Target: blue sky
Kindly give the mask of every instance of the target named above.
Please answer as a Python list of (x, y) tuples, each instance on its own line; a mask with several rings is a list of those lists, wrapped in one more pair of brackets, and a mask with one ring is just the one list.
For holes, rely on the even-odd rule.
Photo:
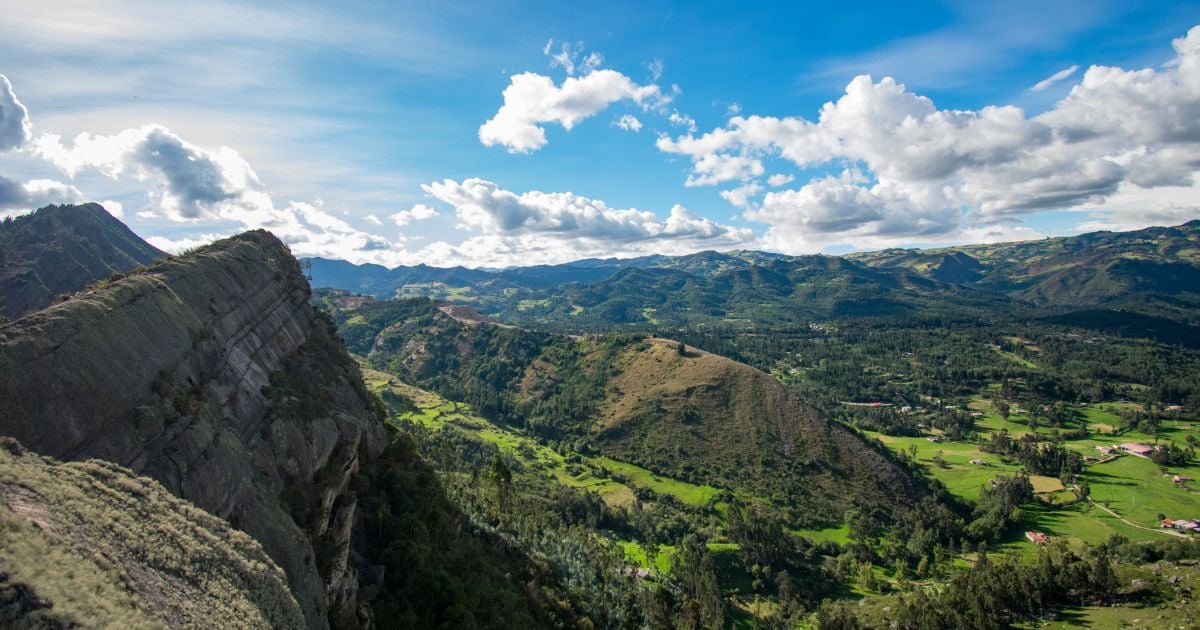
[(1200, 216), (1200, 29), (1200, 3), (1028, 2), (855, 3), (852, 9), (813, 3), (631, 3), (623, 7), (538, 3), (360, 3), (338, 9), (325, 3), (99, 2), (9, 4), (0, 29), (0, 213), (16, 214), (51, 201), (97, 200), (161, 248), (178, 249), (249, 228), (271, 228), (300, 253), (392, 264), (501, 265), (558, 262), (583, 257), (755, 248), (793, 253), (1004, 240), (1182, 222)]

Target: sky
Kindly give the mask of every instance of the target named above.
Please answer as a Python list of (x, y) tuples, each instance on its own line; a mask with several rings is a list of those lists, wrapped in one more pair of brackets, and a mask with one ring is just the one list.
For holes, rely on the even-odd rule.
[(1181, 223), (1200, 217), (1200, 2), (979, 2), (735, 3), (389, 2), (367, 3), (0, 0), (0, 216), (18, 215), (47, 204), (97, 201), (154, 245), (175, 252), (249, 229), (271, 229), (299, 255), (378, 263), (501, 267), (606, 257), (754, 248), (792, 254), (1019, 240)]

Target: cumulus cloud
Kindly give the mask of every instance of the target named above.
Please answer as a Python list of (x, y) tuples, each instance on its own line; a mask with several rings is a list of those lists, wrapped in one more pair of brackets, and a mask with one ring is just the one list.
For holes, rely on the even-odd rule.
[(173, 220), (194, 220), (218, 217), (235, 209), (262, 209), (271, 205), (270, 199), (250, 165), (234, 150), (224, 146), (214, 151), (203, 149), (185, 141), (164, 126), (149, 124), (108, 136), (80, 134), (68, 147), (59, 135), (42, 135), (33, 142), (33, 151), (72, 177), (84, 170), (94, 170), (114, 179), (126, 176), (149, 183), (156, 208)]
[(8, 78), (0, 73), (0, 153), (21, 147), (31, 138), (31, 127), (27, 109), (18, 99)]
[[(1200, 26), (1175, 41), (1176, 59), (1162, 68), (1138, 70), (1093, 66), (1060, 102), (1047, 112), (1032, 117), (1014, 106), (991, 106), (976, 110), (946, 110), (889, 77), (876, 82), (866, 75), (853, 78), (839, 100), (824, 104), (816, 120), (793, 117), (738, 116), (708, 133), (659, 138), (657, 145), (664, 152), (688, 156), (692, 163), (686, 185), (699, 186), (749, 180), (763, 174), (765, 160), (782, 159), (802, 168), (827, 168), (850, 164), (855, 175), (816, 177), (797, 190), (766, 192), (758, 210), (746, 216), (769, 224), (768, 239), (784, 249), (796, 249), (802, 242), (866, 242), (969, 237), (968, 231), (997, 223), (1018, 224), (1022, 216), (1045, 210), (1097, 207), (1117, 195), (1137, 197), (1164, 186), (1183, 187), (1197, 195), (1196, 176), (1200, 168)], [(734, 195), (739, 204), (750, 201)]]
[(1059, 71), (1040, 81), (1030, 88), (1030, 92), (1039, 92), (1044, 90), (1059, 82), (1068, 78), (1074, 74), (1078, 69), (1078, 65), (1071, 66)]
[(114, 200), (105, 200), (99, 203), (100, 205), (113, 216), (117, 218), (124, 218), (124, 207), (122, 203)]
[(410, 209), (393, 214), (390, 218), (394, 221), (397, 226), (403, 227), (414, 221), (428, 220), (440, 214), (433, 208), (423, 204), (416, 204)]
[(569, 77), (558, 87), (550, 77), (529, 72), (513, 75), (503, 94), (504, 102), (496, 114), (479, 128), (478, 137), (485, 146), (499, 145), (514, 153), (535, 151), (547, 143), (544, 124), (557, 123), (568, 131), (581, 121), (598, 113), (614, 103), (621, 101), (631, 101), (645, 109), (661, 107), (671, 99), (655, 84), (640, 85), (619, 72), (606, 69), (592, 69), (586, 75)]
[(642, 129), (643, 125), (639, 119), (632, 115), (627, 114), (620, 117), (614, 124), (619, 128), (626, 131), (638, 132)]
[(474, 259), (481, 257), (499, 260), (507, 253), (524, 261), (561, 262), (591, 255), (629, 255), (659, 251), (693, 251), (698, 247), (730, 247), (749, 243), (754, 238), (751, 230), (724, 225), (696, 215), (680, 205), (674, 205), (665, 219), (647, 210), (610, 208), (602, 201), (570, 193), (547, 193), (539, 191), (515, 193), (486, 180), (472, 178), (459, 182), (449, 179), (421, 186), (429, 196), (453, 207), (459, 228), (481, 234), (468, 240), (476, 250), (460, 249), (453, 250)]
[(78, 203), (84, 200), (82, 193), (73, 186), (48, 179), (35, 179), (22, 183), (0, 176), (0, 211), (4, 211), (6, 216), (28, 212), (50, 204)]
[[(58, 135), (43, 135), (32, 141), (33, 152), (72, 177), (84, 171), (94, 171), (114, 179), (132, 179), (148, 185), (148, 205), (136, 214), (142, 218), (163, 218), (173, 221), (205, 226), (206, 232), (180, 236), (164, 249), (192, 247), (213, 237), (247, 229), (268, 229), (289, 244), (298, 255), (321, 255), (362, 260), (367, 253), (388, 250), (391, 243), (378, 236), (364, 232), (325, 211), (321, 201), (277, 204), (247, 161), (236, 151), (227, 147), (208, 149), (186, 141), (162, 125), (150, 124), (109, 135), (81, 134), (66, 145)], [(32, 190), (44, 196), (83, 198), (73, 187), (52, 183), (37, 183)], [(124, 209), (117, 203), (117, 213)]]

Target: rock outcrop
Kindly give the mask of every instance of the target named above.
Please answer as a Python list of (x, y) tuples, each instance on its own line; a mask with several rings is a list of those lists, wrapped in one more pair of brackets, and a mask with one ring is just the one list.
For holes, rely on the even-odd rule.
[(0, 434), (15, 437), (31, 451), (67, 460), (104, 459), (155, 479), (168, 489), (252, 536), (284, 571), (309, 628), (360, 625), (355, 569), (347, 559), (356, 504), (354, 485), (361, 465), (387, 445), (382, 414), (326, 317), (310, 305), (308, 284), (287, 248), (268, 232), (256, 231), (237, 236), (74, 296), (69, 300), (0, 327)]

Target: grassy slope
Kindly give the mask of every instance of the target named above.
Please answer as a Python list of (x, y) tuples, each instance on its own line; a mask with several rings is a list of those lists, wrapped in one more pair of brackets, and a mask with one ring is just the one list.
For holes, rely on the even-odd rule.
[[(304, 626), (299, 607), (289, 591), (283, 571), (269, 559), (257, 542), (217, 518), (168, 493), (160, 484), (112, 464), (97, 461), (61, 463), (26, 452), (9, 439), (0, 444), (0, 598), (7, 604), (0, 612), (0, 626), (69, 627), (75, 624), (98, 627), (150, 628), (157, 627), (202, 627), (295, 628)], [(32, 593), (33, 600), (13, 601), (9, 596), (24, 589)]]
[(591, 428), (603, 450), (615, 456), (682, 477), (732, 489), (783, 505), (806, 503), (825, 514), (806, 514), (812, 523), (839, 521), (845, 506), (855, 503), (898, 505), (919, 492), (897, 468), (840, 426), (829, 424), (767, 374), (725, 358), (689, 347), (682, 355), (676, 343), (661, 339), (653, 339), (629, 347), (617, 363), (617, 374), (610, 380), (607, 396)]
[[(503, 451), (542, 471), (563, 485), (584, 488), (600, 495), (610, 506), (621, 507), (636, 501), (635, 490), (647, 489), (659, 494), (671, 496), (685, 504), (699, 507), (711, 504), (719, 490), (710, 486), (692, 484), (660, 475), (630, 463), (603, 456), (579, 456), (580, 463), (572, 465), (564, 455), (510, 428), (498, 425), (476, 415), (467, 405), (446, 401), (438, 395), (404, 383), (388, 374), (363, 366), (363, 374), (368, 386), (379, 393), (388, 389), (413, 400), (417, 409), (399, 416), (398, 421), (416, 422), (435, 429), (448, 426), (497, 445)], [(626, 481), (618, 481), (612, 477), (619, 477)]]

